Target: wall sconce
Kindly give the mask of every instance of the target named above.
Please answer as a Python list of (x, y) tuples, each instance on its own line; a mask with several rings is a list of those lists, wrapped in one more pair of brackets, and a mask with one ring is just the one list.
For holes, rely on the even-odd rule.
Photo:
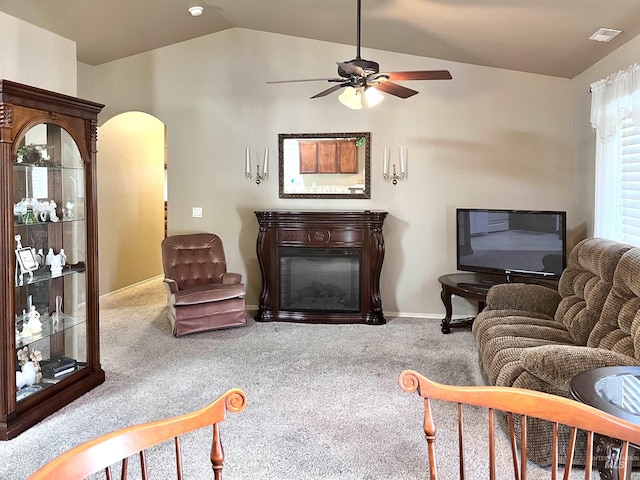
[(400, 169), (400, 173), (398, 176), (396, 169), (396, 165), (392, 164), (391, 175), (389, 172), (390, 153), (389, 151), (385, 146), (384, 151), (383, 177), (386, 182), (391, 181), (394, 186), (397, 185), (398, 181), (406, 181), (408, 178), (407, 169), (408, 151), (401, 146), (399, 148)]
[(245, 177), (249, 180), (254, 180), (255, 177), (255, 182), (258, 186), (262, 181), (268, 181), (268, 158), (269, 154), (268, 147), (265, 148), (264, 159), (261, 173), (259, 163), (256, 164), (256, 171), (255, 175), (252, 174), (251, 155), (249, 147), (246, 148), (245, 165)]

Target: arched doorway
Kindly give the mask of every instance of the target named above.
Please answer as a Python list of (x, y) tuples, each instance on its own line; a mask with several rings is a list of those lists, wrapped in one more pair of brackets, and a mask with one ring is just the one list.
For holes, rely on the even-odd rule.
[(164, 237), (165, 167), (166, 150), (165, 145), (166, 132), (165, 125), (154, 116), (141, 112), (127, 112), (111, 118), (99, 128), (97, 173), (98, 183), (98, 215), (100, 291), (102, 295), (159, 275), (162, 271), (160, 243)]

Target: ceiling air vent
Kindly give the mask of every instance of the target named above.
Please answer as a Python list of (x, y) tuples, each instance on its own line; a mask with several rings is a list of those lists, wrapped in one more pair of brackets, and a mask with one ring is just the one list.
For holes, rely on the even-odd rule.
[(595, 32), (589, 39), (602, 42), (608, 42), (616, 36), (621, 33), (621, 30), (612, 29), (608, 28), (601, 28)]

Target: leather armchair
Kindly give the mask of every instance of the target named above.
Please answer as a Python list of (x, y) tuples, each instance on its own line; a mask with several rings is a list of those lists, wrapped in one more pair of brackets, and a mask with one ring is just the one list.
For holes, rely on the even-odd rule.
[(245, 325), (247, 320), (245, 310), (245, 288), (240, 274), (227, 272), (226, 261), (222, 242), (218, 235), (207, 233), (168, 236), (161, 244), (164, 273), (164, 285), (167, 291), (170, 314), (174, 335), (178, 336), (200, 331)]

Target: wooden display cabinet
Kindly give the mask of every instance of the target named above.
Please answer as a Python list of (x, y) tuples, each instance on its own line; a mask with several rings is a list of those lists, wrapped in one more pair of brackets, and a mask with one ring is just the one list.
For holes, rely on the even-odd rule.
[(99, 349), (96, 158), (97, 116), (103, 105), (1, 79), (0, 84), (0, 192), (0, 258), (2, 277), (0, 321), (1, 362), (0, 377), (0, 440), (11, 439), (103, 382), (106, 376), (100, 365)]

